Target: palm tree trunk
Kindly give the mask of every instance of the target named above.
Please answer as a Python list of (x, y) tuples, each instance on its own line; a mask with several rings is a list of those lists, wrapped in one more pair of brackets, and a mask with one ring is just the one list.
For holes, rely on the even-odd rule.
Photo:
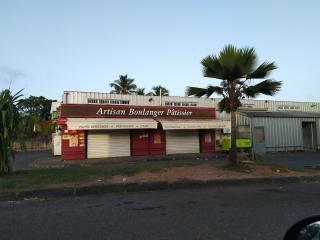
[(231, 147), (229, 155), (229, 164), (233, 165), (236, 164), (237, 164), (237, 156), (236, 139), (237, 124), (236, 121), (236, 111), (231, 111)]

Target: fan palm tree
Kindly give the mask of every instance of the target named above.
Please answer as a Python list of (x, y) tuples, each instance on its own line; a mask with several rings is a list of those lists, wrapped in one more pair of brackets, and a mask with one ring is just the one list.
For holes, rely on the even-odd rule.
[(9, 173), (11, 170), (10, 163), (14, 157), (14, 153), (12, 149), (13, 142), (20, 137), (19, 130), (21, 128), (20, 115), (17, 106), (18, 100), (21, 96), (21, 91), (17, 92), (15, 95), (11, 95), (10, 90), (6, 89), (0, 93), (0, 110), (1, 114), (0, 115), (0, 176)]
[(124, 94), (133, 94), (135, 91), (137, 87), (134, 83), (134, 79), (130, 78), (129, 79), (127, 75), (120, 75), (119, 78), (112, 83), (110, 83), (110, 87), (114, 89), (109, 93)]
[(145, 95), (145, 88), (137, 88), (135, 92), (137, 95)]
[(149, 92), (148, 95), (153, 96), (160, 96), (160, 92), (161, 94), (161, 96), (169, 96), (169, 90), (164, 87), (160, 85), (156, 86), (155, 85), (152, 89), (152, 92)]
[[(206, 88), (192, 87), (187, 87), (186, 94), (189, 96), (194, 96), (199, 97), (206, 96), (208, 97), (215, 93), (222, 96), (222, 100), (218, 104), (220, 111), (225, 111), (231, 114), (231, 148), (229, 156), (229, 160), (230, 164), (237, 164), (236, 133), (236, 111), (241, 105), (241, 99), (247, 98), (253, 98), (260, 94), (263, 94), (271, 96), (281, 89), (281, 82), (271, 79), (266, 79), (271, 72), (277, 68), (274, 62), (264, 62), (257, 67), (257, 56), (254, 48), (237, 48), (232, 45), (226, 45), (218, 55), (210, 55), (204, 58), (201, 62), (203, 66), (203, 73), (204, 77), (214, 78), (220, 80), (220, 86), (214, 86), (210, 85)], [(256, 84), (252, 84), (254, 79), (263, 80)]]

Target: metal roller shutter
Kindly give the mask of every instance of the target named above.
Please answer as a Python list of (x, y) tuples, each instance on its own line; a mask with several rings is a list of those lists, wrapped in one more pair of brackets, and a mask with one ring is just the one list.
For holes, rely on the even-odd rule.
[(130, 135), (129, 130), (119, 130), (103, 131), (88, 131), (88, 135), (87, 144), (88, 145), (87, 156), (89, 158), (98, 158), (111, 157), (126, 156), (130, 156)]
[(198, 130), (170, 130), (166, 131), (166, 150), (167, 154), (189, 153), (198, 153), (200, 152), (199, 141), (199, 134)]

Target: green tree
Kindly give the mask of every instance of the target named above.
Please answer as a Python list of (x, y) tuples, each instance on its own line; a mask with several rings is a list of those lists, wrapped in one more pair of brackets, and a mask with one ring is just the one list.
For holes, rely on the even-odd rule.
[(19, 110), (23, 116), (37, 116), (41, 119), (45, 120), (49, 120), (50, 119), (50, 115), (51, 103), (57, 100), (54, 100), (48, 99), (42, 96), (30, 96), (27, 98), (19, 100), (19, 105), (18, 103)]
[[(218, 55), (210, 55), (204, 58), (201, 62), (203, 69), (203, 73), (204, 77), (214, 78), (221, 80), (220, 86), (214, 86), (210, 85), (206, 88), (192, 87), (187, 87), (186, 94), (189, 96), (194, 96), (199, 97), (206, 96), (208, 97), (215, 93), (222, 96), (222, 99), (219, 103), (219, 107), (220, 111), (225, 111), (231, 114), (231, 147), (229, 160), (230, 164), (237, 164), (236, 133), (236, 111), (241, 105), (241, 99), (247, 98), (253, 98), (260, 94), (263, 94), (273, 96), (281, 87), (281, 82), (270, 79), (266, 79), (271, 72), (277, 68), (274, 62), (264, 62), (257, 67), (257, 56), (254, 48), (237, 48), (232, 45), (226, 45)], [(254, 79), (264, 80), (256, 84), (253, 84)]]
[(137, 88), (135, 92), (137, 95), (146, 95), (145, 92), (145, 88)]
[(128, 78), (128, 76), (126, 75), (120, 75), (119, 78), (112, 83), (110, 83), (110, 87), (114, 89), (109, 93), (124, 94), (134, 94), (137, 87), (134, 83), (134, 79), (132, 78)]
[(153, 96), (160, 96), (160, 92), (161, 92), (161, 96), (169, 96), (169, 90), (164, 87), (160, 85), (156, 85), (158, 86), (154, 86), (152, 89), (152, 92), (149, 92), (148, 95)]
[(51, 124), (50, 115), (51, 103), (55, 101), (55, 100), (48, 99), (42, 96), (30, 96), (24, 99), (20, 99), (17, 106), (21, 115), (21, 120), (24, 127), (24, 135), (26, 139), (42, 138), (44, 140), (48, 141), (50, 138), (52, 125)]
[(18, 99), (22, 96), (20, 91), (13, 95), (11, 94), (10, 90), (6, 89), (0, 93), (0, 113), (1, 111), (0, 118), (0, 175), (8, 174), (11, 170), (10, 163), (14, 157), (14, 153), (12, 149), (13, 142), (20, 137), (20, 132), (21, 126), (20, 115), (17, 107)]

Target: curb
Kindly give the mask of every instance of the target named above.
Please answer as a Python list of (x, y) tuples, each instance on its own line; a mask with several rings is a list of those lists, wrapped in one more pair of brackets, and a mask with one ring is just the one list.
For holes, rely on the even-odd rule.
[(101, 185), (97, 185), (77, 187), (51, 188), (45, 189), (26, 190), (5, 192), (0, 192), (0, 201), (11, 201), (33, 199), (37, 198), (42, 199), (60, 198), (69, 197), (93, 195), (109, 194), (114, 193), (140, 192), (151, 191), (183, 189), (188, 189), (209, 187), (230, 186), (237, 186), (253, 184), (295, 183), (298, 182), (311, 182), (320, 181), (320, 176), (296, 176), (294, 177), (263, 177), (253, 178), (231, 179), (219, 179), (203, 181), (201, 180), (193, 180), (185, 179), (173, 182), (160, 181), (158, 182), (147, 182), (125, 183)]

